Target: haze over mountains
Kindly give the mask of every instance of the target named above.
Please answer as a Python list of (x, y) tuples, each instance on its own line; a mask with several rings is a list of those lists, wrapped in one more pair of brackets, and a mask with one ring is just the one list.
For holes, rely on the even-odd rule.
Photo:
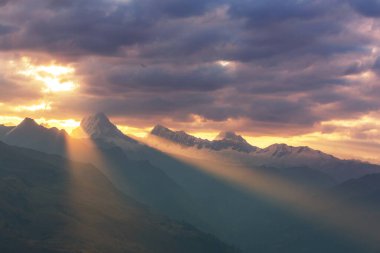
[[(318, 222), (297, 215), (286, 205), (286, 200), (277, 202), (279, 196), (273, 196), (281, 191), (288, 192), (287, 188), (281, 189), (282, 181), (286, 187), (298, 189), (308, 199), (318, 198), (321, 192), (333, 196), (341, 188), (355, 196), (345, 199), (354, 206), (363, 195), (372, 206), (377, 206), (379, 199), (373, 197), (377, 190), (371, 187), (367, 191), (363, 182), (373, 182), (377, 176), (371, 174), (380, 172), (380, 166), (358, 161), (343, 160), (308, 147), (293, 147), (283, 144), (275, 144), (263, 149), (250, 145), (243, 137), (231, 132), (223, 132), (213, 141), (198, 138), (181, 131), (174, 131), (159, 125), (154, 128), (148, 138), (143, 140), (136, 140), (123, 134), (102, 112), (83, 118), (80, 129), (74, 131), (81, 139), (71, 137), (66, 133), (57, 129), (49, 129), (39, 125), (30, 119), (26, 119), (18, 126), (4, 130), (1, 140), (9, 144), (21, 147), (25, 147), (95, 165), (122, 194), (148, 206), (152, 212), (191, 224), (203, 231), (214, 235), (221, 240), (236, 246), (246, 252), (354, 252), (373, 252), (368, 245), (348, 239), (329, 227), (318, 226)], [(265, 182), (264, 188), (253, 191), (212, 174), (206, 170), (211, 168), (213, 172), (239, 173), (240, 166)], [(318, 207), (340, 213), (340, 207)], [(292, 205), (302, 204), (302, 199), (294, 198)], [(42, 160), (52, 157), (38, 153)], [(201, 245), (201, 250), (188, 252), (200, 252), (209, 246)], [(228, 251), (232, 249), (227, 246), (219, 246)], [(37, 153), (30, 151), (35, 157)], [(257, 182), (259, 187), (263, 183)]]
[(191, 226), (173, 221), (152, 213), (144, 206), (140, 204), (133, 199), (122, 194), (102, 175), (99, 170), (91, 165), (72, 162), (63, 158), (0, 143), (0, 251), (5, 253), (16, 252), (51, 253), (65, 252), (69, 253), (76, 252), (168, 252), (236, 252), (234, 249), (220, 242), (213, 237), (197, 230)]

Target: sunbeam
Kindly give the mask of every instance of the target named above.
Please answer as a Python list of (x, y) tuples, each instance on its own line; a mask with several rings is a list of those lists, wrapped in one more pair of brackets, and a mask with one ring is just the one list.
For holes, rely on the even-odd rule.
[(359, 243), (364, 243), (373, 248), (380, 249), (379, 243), (380, 237), (378, 233), (378, 229), (380, 225), (380, 215), (376, 210), (355, 206), (335, 197), (327, 196), (324, 192), (311, 187), (301, 186), (255, 168), (249, 168), (240, 162), (235, 160), (230, 159), (217, 152), (206, 152), (189, 148), (183, 148), (157, 136), (148, 136), (147, 144), (203, 172), (220, 179), (252, 194), (260, 194), (267, 198), (283, 204), (285, 208), (294, 212), (298, 215), (306, 218), (317, 225), (323, 225), (328, 227), (338, 233), (346, 236), (350, 239)]

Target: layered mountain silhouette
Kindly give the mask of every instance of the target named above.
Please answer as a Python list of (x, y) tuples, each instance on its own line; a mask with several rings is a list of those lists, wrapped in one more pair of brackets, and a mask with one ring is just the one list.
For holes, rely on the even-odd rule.
[(0, 142), (0, 251), (4, 253), (19, 252), (45, 253), (72, 252), (165, 252), (236, 252), (235, 250), (212, 237), (197, 230), (191, 226), (173, 221), (153, 213), (133, 199), (122, 194), (92, 165), (73, 162), (57, 156), (49, 155), (26, 149), (12, 147)]
[[(31, 143), (27, 137), (14, 144), (19, 146), (52, 153), (51, 150), (56, 150), (59, 155), (80, 161), (94, 164), (110, 181), (123, 194), (147, 205), (153, 212), (168, 216), (176, 220), (183, 220), (205, 231), (213, 234), (224, 241), (237, 246), (247, 252), (346, 252), (371, 252), (366, 249), (318, 227), (289, 211), (284, 203), (277, 203), (257, 192), (246, 192), (237, 185), (231, 184), (206, 172), (194, 165), (176, 157), (157, 147), (146, 145), (125, 135), (102, 112), (83, 118), (80, 129), (75, 130), (81, 134), (82, 139), (75, 139), (62, 132), (67, 142), (63, 145), (52, 137), (56, 129), (48, 129), (36, 124), (25, 124), (38, 133)], [(152, 131), (152, 135), (165, 142), (170, 141), (179, 152), (189, 153), (190, 149), (207, 154), (212, 152), (214, 159), (228, 159), (234, 163), (239, 164), (256, 173), (264, 173), (270, 177), (275, 177), (290, 183), (295, 187), (312, 186), (319, 190), (330, 192), (329, 187), (340, 187), (340, 183), (347, 179), (358, 180), (361, 176), (378, 171), (379, 166), (357, 161), (346, 161), (307, 147), (292, 147), (285, 144), (275, 144), (263, 149), (255, 147), (247, 142), (243, 137), (231, 132), (224, 132), (212, 141), (198, 138), (181, 131), (173, 131), (162, 126), (156, 126)], [(234, 167), (226, 163), (227, 168), (219, 168), (234, 171)], [(4, 135), (10, 135), (16, 128), (25, 128), (18, 126)], [(74, 147), (68, 148), (66, 143), (75, 143)], [(203, 158), (194, 156), (190, 159), (199, 160)], [(310, 198), (314, 198), (314, 192), (309, 192)], [(40, 143), (44, 143), (50, 148), (43, 147)]]

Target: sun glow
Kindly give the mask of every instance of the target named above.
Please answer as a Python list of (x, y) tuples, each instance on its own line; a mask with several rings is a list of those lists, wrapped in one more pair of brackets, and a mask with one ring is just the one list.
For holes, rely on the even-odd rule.
[(45, 120), (43, 119), (38, 121), (42, 123), (42, 124), (48, 127), (55, 127), (59, 129), (64, 129), (68, 132), (69, 132), (76, 128), (80, 126), (80, 122), (74, 119), (57, 120), (55, 119)]
[(221, 60), (223, 61), (218, 61), (218, 64), (224, 67), (228, 67), (231, 63), (232, 62), (226, 61)]
[(75, 70), (73, 67), (68, 66), (58, 65), (54, 63), (49, 65), (34, 65), (30, 58), (24, 57), (22, 59), (22, 69), (18, 72), (19, 74), (33, 79), (43, 84), (42, 92), (49, 93), (66, 92), (75, 90), (78, 86), (78, 85), (74, 78)]
[(149, 133), (151, 129), (152, 128), (137, 128), (128, 126), (118, 125), (118, 127), (121, 131), (127, 135), (132, 135), (136, 137), (142, 138), (146, 137)]
[(222, 67), (228, 70), (234, 70), (236, 66), (236, 62), (232, 61), (231, 61), (222, 60), (218, 61), (215, 63)]

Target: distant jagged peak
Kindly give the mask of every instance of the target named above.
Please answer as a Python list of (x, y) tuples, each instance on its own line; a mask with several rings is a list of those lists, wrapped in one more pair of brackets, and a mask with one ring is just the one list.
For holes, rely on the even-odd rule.
[(109, 119), (106, 114), (102, 112), (99, 112), (92, 115), (83, 118), (80, 124), (80, 126), (84, 132), (90, 137), (95, 139), (100, 138), (120, 138), (135, 143), (136, 141), (131, 138), (127, 136), (117, 128), (117, 126), (112, 123)]
[(38, 127), (40, 126), (34, 119), (27, 117), (16, 127)]
[(114, 137), (122, 135), (121, 131), (117, 129), (117, 127), (113, 124), (111, 122), (106, 115), (102, 112), (98, 112), (98, 113), (84, 117), (81, 121), (80, 125), (84, 132), (88, 134), (91, 137), (95, 137), (95, 138), (107, 136), (107, 137), (114, 136)]
[(88, 125), (94, 125), (102, 127), (114, 126), (110, 121), (106, 115), (106, 114), (102, 112), (100, 112), (84, 117), (81, 122), (81, 125), (85, 126)]
[(174, 131), (170, 130), (170, 129), (160, 124), (156, 124), (158, 125), (155, 125), (153, 129), (151, 130), (151, 134), (158, 135), (165, 133), (174, 133)]
[(277, 158), (282, 157), (293, 155), (311, 156), (315, 156), (327, 158), (333, 158), (333, 156), (329, 155), (318, 150), (313, 149), (307, 146), (291, 146), (287, 144), (283, 143), (278, 143), (280, 144), (273, 144), (259, 151), (259, 153), (265, 153)]
[(216, 151), (231, 149), (236, 151), (245, 152), (249, 153), (256, 150), (257, 148), (251, 145), (242, 137), (232, 132), (221, 132), (216, 139), (212, 141), (205, 139), (199, 138), (191, 135), (183, 131), (173, 131), (168, 128), (161, 125), (156, 125), (151, 132), (151, 134), (164, 138), (178, 144), (189, 147), (195, 147), (199, 149), (210, 149)]
[(184, 131), (174, 131), (162, 125), (158, 124), (152, 129), (151, 134), (171, 141), (178, 144), (191, 147), (192, 146), (202, 145), (207, 142), (209, 142), (208, 140), (204, 140), (200, 138), (198, 138), (189, 134)]
[(294, 151), (303, 152), (310, 151), (314, 151), (318, 152), (319, 151), (309, 148), (311, 147), (305, 146), (293, 146), (283, 143), (275, 143), (277, 144), (273, 144), (264, 149), (264, 150), (271, 151), (280, 151), (278, 150), (285, 151)]
[(178, 131), (175, 131), (168, 128), (160, 124), (158, 124), (152, 129), (151, 134), (158, 136), (167, 138), (172, 137), (182, 137), (196, 139), (203, 140), (189, 134), (182, 130)]
[(215, 140), (227, 140), (236, 142), (247, 143), (247, 141), (240, 135), (239, 135), (232, 131), (222, 131), (216, 136)]
[(216, 149), (228, 149), (230, 148), (237, 151), (242, 152), (249, 153), (258, 150), (258, 148), (250, 144), (240, 135), (239, 135), (232, 131), (222, 131), (224, 132), (220, 132), (213, 142)]
[(6, 143), (11, 145), (23, 147), (37, 150), (48, 153), (60, 154), (65, 148), (65, 143), (68, 136), (65, 130), (60, 130), (56, 127), (50, 128), (39, 124), (34, 120), (30, 118), (25, 118), (20, 124), (13, 128), (2, 137), (2, 140)]
[(21, 132), (19, 131), (28, 132), (36, 131), (43, 132), (47, 132), (55, 134), (67, 134), (67, 132), (63, 129), (59, 129), (56, 127), (49, 127), (42, 124), (38, 124), (34, 119), (27, 117), (26, 118), (10, 131), (9, 133), (16, 132)]

